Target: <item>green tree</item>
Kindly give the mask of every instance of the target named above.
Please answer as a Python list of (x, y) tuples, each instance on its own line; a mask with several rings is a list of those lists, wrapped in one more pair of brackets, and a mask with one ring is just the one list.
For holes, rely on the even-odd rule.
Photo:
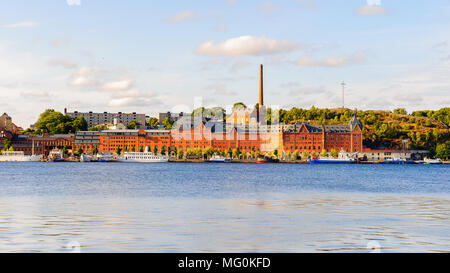
[(339, 152), (335, 149), (331, 149), (330, 153), (332, 157), (336, 157), (335, 158), (339, 156)]
[(214, 152), (212, 148), (208, 146), (208, 147), (205, 148), (204, 152), (207, 156), (209, 159), (214, 153)]
[(407, 114), (407, 110), (406, 112), (405, 108), (396, 108), (398, 109), (394, 109), (394, 114), (408, 115)]
[(324, 148), (321, 153), (321, 157), (325, 157), (324, 158), (328, 156), (328, 154), (326, 150)]
[(183, 150), (181, 149), (179, 149), (177, 153), (177, 157), (180, 159), (183, 158), (184, 154)]
[(136, 152), (136, 150), (135, 146), (132, 146), (132, 147), (131, 151), (134, 152)]
[(294, 159), (297, 160), (300, 158), (300, 153), (297, 149), (294, 153)]
[(122, 151), (123, 150), (119, 147), (121, 146), (117, 146), (115, 151), (118, 156), (120, 156)]
[(63, 155), (67, 155), (68, 151), (66, 144), (65, 146), (64, 144), (62, 151)]
[(153, 151), (153, 152), (156, 156), (158, 153), (158, 149), (157, 145), (155, 145)]
[(108, 128), (108, 126), (104, 124), (100, 124), (102, 125), (93, 126), (88, 129), (88, 131), (96, 131), (107, 130)]
[(233, 111), (242, 109), (246, 109), (247, 107), (244, 103), (240, 102), (238, 102), (234, 104), (232, 110)]
[(139, 128), (140, 124), (141, 125), (140, 123), (135, 121), (134, 119), (132, 122), (131, 122), (127, 125), (127, 129), (135, 129)]
[(97, 146), (95, 146), (92, 151), (93, 155), (97, 155), (99, 151), (98, 150)]
[(38, 120), (35, 124), (35, 133), (41, 134), (45, 133), (50, 134), (66, 134), (71, 132), (74, 133), (78, 131), (87, 131), (87, 123), (85, 119), (81, 116), (75, 119), (65, 115), (52, 109), (48, 109), (41, 114)]
[(3, 149), (4, 151), (8, 151), (11, 146), (11, 141), (9, 139), (5, 139), (4, 143), (4, 147)]
[(162, 125), (163, 125), (165, 129), (169, 130), (173, 128), (172, 127), (174, 123), (174, 121), (172, 119), (166, 118), (162, 121)]
[(240, 153), (239, 149), (233, 149), (232, 152), (232, 157), (235, 158), (239, 158)]
[(161, 150), (161, 154), (164, 155), (166, 154), (166, 146), (162, 146)]
[(288, 160), (292, 159), (292, 155), (291, 151), (288, 151), (286, 154), (286, 156)]
[(304, 151), (303, 154), (303, 158), (309, 158), (310, 154), (308, 151)]
[(82, 155), (84, 152), (82, 148), (80, 147), (82, 146), (80, 146), (77, 151), (77, 152), (78, 155)]
[(144, 147), (142, 146), (140, 146), (139, 151), (139, 152), (143, 153), (141, 152), (144, 152)]
[(153, 127), (158, 127), (159, 125), (159, 120), (157, 118), (151, 117), (148, 122), (148, 126)]
[(439, 144), (436, 147), (436, 156), (437, 158), (446, 159), (450, 158), (450, 141), (447, 141), (447, 142)]

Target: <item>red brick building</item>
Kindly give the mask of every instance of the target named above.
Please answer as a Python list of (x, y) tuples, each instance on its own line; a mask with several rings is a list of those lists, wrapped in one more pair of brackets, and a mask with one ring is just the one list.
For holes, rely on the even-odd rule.
[(362, 145), (363, 141), (362, 136), (362, 125), (354, 115), (348, 125), (313, 125), (304, 123), (289, 125), (283, 132), (283, 150), (292, 152), (297, 151), (320, 152), (324, 150), (328, 152), (332, 150), (351, 152), (362, 152)]

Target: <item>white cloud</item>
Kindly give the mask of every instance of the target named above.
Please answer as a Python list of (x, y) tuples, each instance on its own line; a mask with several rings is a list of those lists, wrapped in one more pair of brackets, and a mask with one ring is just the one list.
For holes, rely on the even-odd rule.
[(360, 7), (354, 12), (357, 14), (363, 16), (370, 16), (379, 15), (388, 14), (388, 11), (384, 8), (381, 5), (381, 1), (377, 0), (368, 0), (366, 5)]
[(195, 52), (196, 54), (210, 56), (232, 56), (251, 55), (256, 56), (295, 51), (303, 48), (304, 46), (284, 40), (269, 39), (263, 36), (257, 37), (248, 35), (229, 39), (221, 43), (216, 44), (215, 41), (207, 41), (198, 46)]
[(48, 61), (48, 65), (53, 66), (59, 66), (67, 69), (71, 69), (77, 67), (77, 63), (68, 60), (60, 59), (52, 59)]
[(126, 97), (124, 98), (112, 99), (109, 103), (108, 105), (112, 107), (117, 107), (128, 106), (132, 105), (136, 103), (136, 99), (132, 97)]
[(12, 28), (27, 27), (34, 27), (38, 25), (38, 23), (37, 22), (29, 21), (23, 21), (25, 22), (21, 22), (13, 24), (5, 25), (4, 27), (8, 28)]
[(109, 82), (102, 85), (101, 89), (105, 91), (123, 91), (127, 90), (131, 88), (133, 84), (133, 81), (129, 79), (125, 79), (127, 80), (121, 80)]
[(96, 78), (96, 75), (99, 71), (99, 69), (95, 67), (83, 67), (73, 73), (69, 82), (69, 85), (75, 87), (87, 87), (92, 86), (90, 87), (97, 85), (98, 82)]
[(66, 1), (69, 6), (80, 6), (81, 4), (81, 0), (68, 0)]
[(365, 60), (365, 55), (364, 51), (359, 51), (349, 56), (345, 56), (337, 57), (333, 56), (320, 60), (314, 58), (309, 56), (303, 56), (295, 63), (299, 66), (306, 66), (329, 67), (338, 67), (348, 65), (362, 64)]
[(177, 23), (194, 18), (194, 12), (193, 12), (189, 10), (184, 10), (186, 11), (182, 11), (166, 19), (167, 22), (170, 23), (174, 24)]

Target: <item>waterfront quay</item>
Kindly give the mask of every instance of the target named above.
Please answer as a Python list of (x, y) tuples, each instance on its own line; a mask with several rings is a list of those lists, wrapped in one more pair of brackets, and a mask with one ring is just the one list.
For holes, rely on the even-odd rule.
[(260, 124), (258, 116), (250, 114), (250, 118), (246, 122), (239, 121), (236, 115), (225, 122), (216, 119), (198, 118), (189, 116), (181, 118), (176, 122), (171, 130), (155, 129), (106, 129), (95, 131), (79, 131), (73, 134), (43, 135), (30, 134), (26, 135), (21, 135), (14, 131), (0, 130), (0, 150), (5, 149), (5, 143), (9, 143), (9, 149), (16, 151), (21, 151), (26, 155), (36, 154), (41, 155), (47, 160), (55, 155), (66, 161), (78, 161), (82, 154), (94, 156), (98, 154), (108, 153), (112, 156), (118, 157), (127, 152), (142, 152), (146, 150), (156, 155), (164, 155), (169, 157), (171, 162), (190, 161), (194, 162), (206, 160), (214, 155), (221, 156), (235, 162), (261, 162), (261, 158), (266, 159), (272, 159), (285, 163), (305, 163), (310, 158), (336, 158), (339, 154), (354, 155), (361, 161), (374, 163), (396, 158), (421, 160), (427, 155), (427, 151), (399, 150), (388, 149), (374, 150), (363, 146), (362, 125), (354, 114), (348, 124), (336, 125), (314, 125), (307, 123), (283, 124)]

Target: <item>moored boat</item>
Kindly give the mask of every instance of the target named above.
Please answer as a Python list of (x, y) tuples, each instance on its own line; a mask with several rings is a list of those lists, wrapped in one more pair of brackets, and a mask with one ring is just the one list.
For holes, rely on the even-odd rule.
[(111, 153), (101, 153), (97, 155), (97, 162), (110, 162), (114, 161), (113, 154)]
[(354, 164), (358, 162), (356, 154), (353, 154), (349, 157), (345, 152), (341, 151), (338, 156), (337, 158), (332, 157), (322, 158), (311, 158), (307, 161), (311, 164)]
[(395, 158), (385, 160), (380, 163), (385, 164), (417, 164), (417, 162), (412, 160), (408, 160), (400, 158), (396, 158), (394, 157)]
[(87, 156), (89, 155), (83, 154), (80, 156), (80, 162), (89, 162), (93, 161), (91, 159), (91, 157)]
[(225, 158), (225, 157), (217, 155), (213, 155), (215, 156), (212, 156), (210, 160), (209, 161), (209, 162), (216, 163), (228, 163), (232, 162), (230, 160)]
[(117, 157), (117, 162), (134, 163), (161, 163), (168, 162), (169, 160), (168, 156), (162, 155), (156, 155), (151, 152), (125, 152), (123, 156), (119, 157)]
[(0, 156), (0, 162), (38, 162), (42, 160), (42, 155), (25, 155), (23, 151), (4, 151)]
[(424, 164), (443, 164), (443, 162), (439, 159), (435, 159), (425, 158), (424, 160)]

